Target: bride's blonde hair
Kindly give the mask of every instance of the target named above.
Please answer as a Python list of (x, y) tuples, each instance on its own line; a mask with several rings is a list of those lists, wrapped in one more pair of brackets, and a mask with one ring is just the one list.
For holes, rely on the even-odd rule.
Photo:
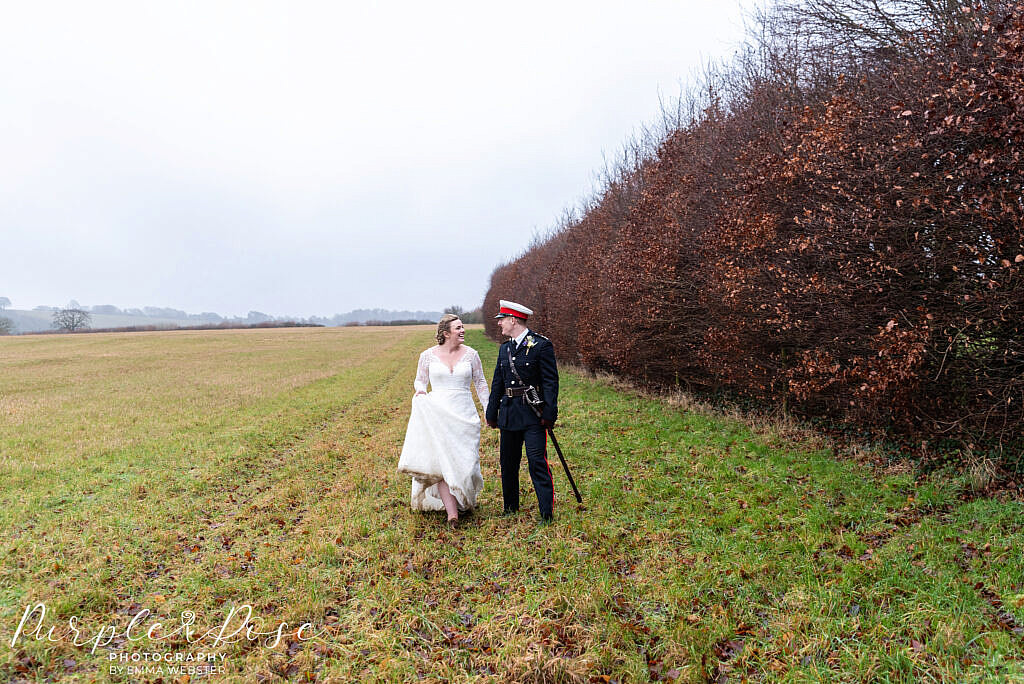
[(439, 346), (443, 346), (445, 339), (444, 333), (449, 332), (451, 324), (454, 320), (458, 320), (461, 318), (454, 314), (449, 313), (442, 316), (438, 324), (436, 338)]

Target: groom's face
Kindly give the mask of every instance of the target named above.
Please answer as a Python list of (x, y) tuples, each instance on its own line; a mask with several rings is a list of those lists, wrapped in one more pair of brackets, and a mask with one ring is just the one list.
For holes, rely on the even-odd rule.
[(513, 332), (516, 326), (517, 319), (512, 316), (506, 316), (498, 320), (500, 330), (503, 336), (509, 337), (513, 337)]

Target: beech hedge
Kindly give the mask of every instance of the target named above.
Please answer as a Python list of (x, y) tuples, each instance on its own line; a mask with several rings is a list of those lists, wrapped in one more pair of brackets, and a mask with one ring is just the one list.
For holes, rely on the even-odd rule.
[[(890, 22), (875, 14), (879, 26), (904, 27), (884, 35), (864, 33), (867, 20), (844, 25), (820, 9), (828, 4), (819, 0), (808, 5), (781, 7), (761, 17), (760, 36), (736, 63), (708, 77), (701, 94), (691, 96), (660, 138), (625, 162), (584, 210), (492, 274), (483, 311), (496, 311), (498, 299), (514, 299), (537, 310), (531, 326), (553, 339), (561, 358), (646, 383), (742, 396), (900, 438), (928, 453), (943, 445), (999, 457), (1009, 468), (1024, 468), (1024, 203), (1021, 150), (1024, 139), (1024, 4), (989, 2), (938, 11), (924, 0)], [(497, 337), (495, 323), (485, 316), (490, 334)]]

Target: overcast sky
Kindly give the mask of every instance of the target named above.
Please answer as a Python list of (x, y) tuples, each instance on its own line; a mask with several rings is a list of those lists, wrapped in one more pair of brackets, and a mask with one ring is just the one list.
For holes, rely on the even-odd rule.
[(441, 310), (445, 305), (479, 306), (495, 266), (522, 251), (531, 239), (592, 190), (595, 175), (636, 130), (659, 119), (659, 99), (673, 99), (706, 61), (728, 59), (743, 36), (741, 0), (632, 0), (628, 2), (333, 2), (175, 1), (75, 2), (6, 2), (0, 32), (0, 289), (16, 309), (68, 303), (163, 306), (241, 316), (254, 309), (274, 315), (329, 315), (357, 308)]

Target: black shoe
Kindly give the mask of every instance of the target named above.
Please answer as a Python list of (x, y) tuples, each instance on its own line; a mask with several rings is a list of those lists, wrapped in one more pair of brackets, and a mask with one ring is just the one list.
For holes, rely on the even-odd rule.
[(541, 523), (546, 524), (552, 523), (554, 520), (553, 514), (551, 515), (545, 516), (541, 515)]

